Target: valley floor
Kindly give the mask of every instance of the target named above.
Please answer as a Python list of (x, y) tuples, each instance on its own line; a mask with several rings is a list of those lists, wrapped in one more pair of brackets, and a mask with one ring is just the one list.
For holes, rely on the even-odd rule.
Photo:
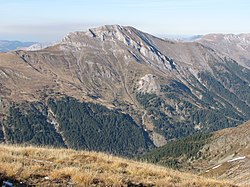
[(14, 182), (16, 186), (24, 186), (28, 185), (43, 186), (125, 186), (153, 186), (176, 187), (200, 187), (204, 186), (209, 187), (232, 187), (237, 186), (225, 181), (219, 181), (176, 171), (162, 167), (150, 164), (137, 162), (121, 158), (116, 157), (102, 153), (83, 151), (78, 151), (66, 149), (41, 148), (33, 147), (27, 147), (8, 145), (0, 145), (0, 182), (7, 181)]

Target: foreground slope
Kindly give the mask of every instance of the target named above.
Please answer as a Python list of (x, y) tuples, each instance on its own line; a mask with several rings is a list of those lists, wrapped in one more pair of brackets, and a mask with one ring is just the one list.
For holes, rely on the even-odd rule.
[(101, 153), (81, 151), (76, 151), (65, 149), (39, 148), (31, 147), (19, 147), (7, 145), (0, 145), (0, 149), (1, 153), (0, 158), (0, 178), (11, 179), (13, 180), (17, 186), (21, 182), (26, 185), (47, 186), (64, 186), (68, 185), (73, 186), (152, 186), (179, 187), (203, 187), (201, 186), (214, 187), (230, 187), (237, 186), (224, 181), (218, 181), (196, 176), (191, 174), (183, 173), (157, 166), (124, 159)]
[(170, 142), (164, 146), (151, 151), (145, 154), (143, 158), (149, 161), (163, 165), (166, 165), (183, 170), (189, 170), (200, 174), (218, 179), (229, 179), (235, 183), (238, 184), (250, 185), (250, 174), (249, 170), (250, 166), (250, 130), (249, 132), (250, 124), (250, 120), (240, 126), (221, 130), (212, 134), (191, 136), (187, 138), (176, 141)]

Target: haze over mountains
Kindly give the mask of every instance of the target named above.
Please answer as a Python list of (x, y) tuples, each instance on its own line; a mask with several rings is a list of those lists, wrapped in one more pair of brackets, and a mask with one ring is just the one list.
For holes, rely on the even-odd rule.
[(13, 50), (16, 50), (21, 48), (28, 47), (36, 43), (34, 42), (28, 42), (12, 41), (4, 40), (0, 40), (0, 52), (5, 52)]
[[(115, 25), (108, 25), (82, 32), (69, 33), (60, 43), (30, 50), (18, 50), (0, 54), (0, 142), (7, 143), (41, 145), (45, 145), (77, 149), (83, 149), (100, 151), (132, 157), (145, 153), (155, 147), (163, 146), (169, 142), (187, 137), (191, 135), (204, 134), (230, 127), (235, 127), (250, 119), (250, 50), (249, 46), (250, 38), (248, 34), (236, 35), (226, 35), (214, 34), (204, 36), (192, 42), (164, 40), (130, 27)], [(198, 135), (198, 139), (194, 138), (190, 140), (201, 140), (197, 148), (198, 152), (205, 145)], [(210, 159), (209, 150), (203, 154)]]
[(26, 42), (14, 41), (0, 40), (0, 52), (5, 52), (17, 50), (27, 50), (29, 51), (40, 50), (47, 47), (52, 45), (56, 43), (57, 42), (39, 42), (41, 43), (35, 42)]

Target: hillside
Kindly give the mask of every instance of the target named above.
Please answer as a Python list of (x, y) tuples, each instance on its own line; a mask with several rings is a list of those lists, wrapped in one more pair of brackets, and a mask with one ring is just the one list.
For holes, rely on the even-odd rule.
[(183, 187), (206, 187), (235, 187), (237, 186), (225, 181), (218, 181), (206, 178), (196, 176), (191, 174), (178, 172), (158, 166), (142, 163), (124, 159), (101, 153), (82, 151), (77, 151), (66, 149), (38, 148), (32, 147), (27, 147), (4, 145), (0, 145), (0, 181), (9, 179), (9, 182), (15, 182), (16, 186), (20, 185), (24, 186), (28, 185), (45, 186), (119, 186), (127, 186), (134, 187), (139, 186), (141, 187), (146, 186)]
[(201, 158), (194, 162), (194, 167), (201, 168), (201, 166), (207, 170), (201, 169), (204, 176), (212, 176), (218, 179), (229, 179), (233, 181), (238, 184), (246, 184), (250, 185), (250, 175), (249, 171), (250, 165), (250, 134), (249, 130), (250, 126), (250, 121), (249, 121), (235, 128), (231, 128), (222, 130), (214, 133), (212, 137), (210, 142), (204, 146), (201, 150)]
[[(0, 53), (0, 141), (10, 143), (24, 143), (36, 145), (49, 145), (81, 149), (85, 149), (109, 152), (122, 155), (131, 156), (145, 152), (155, 146), (162, 146), (168, 141), (182, 138), (194, 134), (207, 133), (230, 127), (234, 127), (250, 119), (250, 70), (232, 58), (198, 42), (176, 42), (164, 40), (130, 27), (115, 25), (108, 25), (82, 32), (69, 33), (61, 42), (41, 50), (33, 51), (18, 50), (7, 53)], [(123, 142), (125, 138), (129, 150), (121, 146), (115, 146), (115, 142)], [(91, 140), (96, 136), (100, 139), (104, 139), (104, 145)], [(126, 137), (134, 137), (137, 141), (131, 140)], [(110, 148), (108, 142), (114, 143)]]
[(50, 145), (48, 146), (63, 147), (77, 149), (93, 150), (107, 152), (120, 155), (132, 156), (144, 152), (154, 145), (148, 136), (141, 127), (139, 127), (129, 115), (108, 108), (98, 104), (82, 102), (70, 97), (65, 97), (58, 99), (49, 99), (45, 102), (46, 104), (36, 102), (32, 103), (25, 103), (13, 106), (9, 109), (9, 114), (3, 124), (3, 130), (0, 136), (1, 140), (8, 143), (17, 144)]
[(191, 136), (190, 137), (168, 143), (164, 146), (153, 150), (147, 153), (142, 157), (143, 159), (151, 162), (176, 168), (187, 171), (188, 170), (206, 176), (213, 177), (217, 179), (229, 179), (238, 184), (250, 185), (250, 175), (249, 171), (250, 163), (250, 134), (249, 129), (250, 125), (250, 121), (249, 121), (235, 128), (230, 128), (221, 130), (212, 134)]

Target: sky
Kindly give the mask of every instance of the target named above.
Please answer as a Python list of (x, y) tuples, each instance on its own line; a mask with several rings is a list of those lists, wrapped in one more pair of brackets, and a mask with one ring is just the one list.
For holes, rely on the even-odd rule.
[(121, 25), (132, 26), (138, 29), (158, 36), (175, 35), (196, 35), (212, 33), (250, 33), (250, 0), (0, 0), (0, 39), (26, 41), (49, 42), (60, 41), (67, 33), (75, 31), (84, 31), (90, 28), (97, 27), (103, 25), (117, 24)]

